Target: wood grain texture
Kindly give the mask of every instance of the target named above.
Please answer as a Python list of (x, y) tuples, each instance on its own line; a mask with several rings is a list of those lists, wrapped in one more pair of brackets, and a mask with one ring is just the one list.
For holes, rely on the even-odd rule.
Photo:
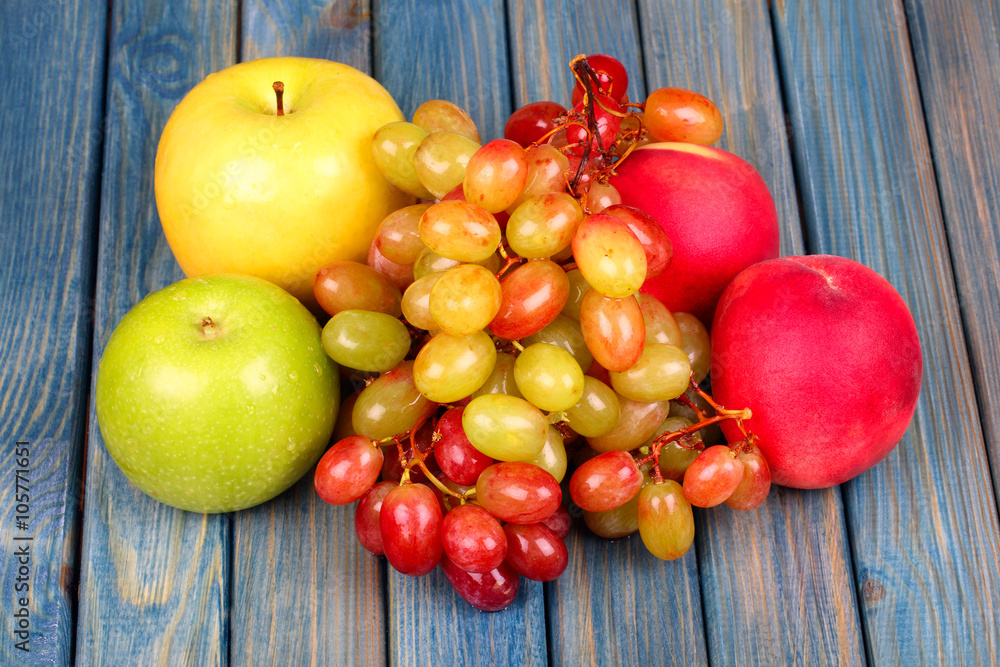
[(956, 281), (988, 451), (992, 463), (994, 491), (1000, 499), (1000, 328), (1000, 227), (1000, 95), (1000, 7), (993, 1), (909, 0), (905, 3), (919, 81)]
[(632, 101), (642, 101), (646, 94), (638, 21), (634, 3), (617, 0), (602, 0), (598, 2), (575, 0), (512, 0), (508, 5), (512, 83), (517, 107), (534, 101), (549, 100), (568, 106), (575, 81), (568, 65), (571, 59), (578, 54), (607, 53), (622, 62), (630, 76), (628, 95)]
[[(753, 512), (736, 512), (724, 506), (697, 512), (697, 540), (708, 649), (713, 664), (768, 662), (776, 664), (862, 664), (864, 657), (841, 499), (838, 488), (806, 493), (774, 488), (765, 505)], [(727, 127), (718, 145), (746, 159), (760, 171), (775, 200), (781, 226), (781, 254), (802, 254), (803, 242), (769, 19), (765, 2), (678, 2), (668, 10), (658, 3), (640, 3), (650, 89), (673, 85), (694, 89), (710, 97), (720, 107)]]
[[(0, 16), (0, 77), (5, 83), (5, 109), (0, 115), (0, 348), (0, 461), (4, 476), (0, 492), (0, 605), (3, 610), (0, 665), (68, 665), (72, 660), (81, 475), (91, 343), (94, 247), (98, 217), (105, 65), (106, 7), (105, 2), (52, 4), (2, 3)], [(15, 614), (25, 598), (31, 633), (25, 651), (18, 650)], [(18, 503), (28, 504), (26, 527), (17, 526)], [(17, 453), (17, 441), (27, 441), (27, 467)], [(18, 492), (14, 471), (22, 469), (24, 489)], [(18, 562), (26, 547), (31, 560)], [(31, 569), (28, 575), (18, 571), (22, 564)]]
[[(228, 662), (229, 560), (230, 521), (227, 515), (202, 515), (176, 510), (155, 501), (131, 486), (106, 452), (91, 405), (87, 462), (77, 655), (77, 665), (123, 664), (150, 665), (180, 664), (220, 665)], [(102, 188), (95, 317), (94, 366), (120, 317), (146, 294), (183, 277), (164, 239), (156, 213), (153, 190), (153, 165), (158, 138), (171, 110), (186, 92), (208, 74), (235, 61), (235, 3), (115, 3), (111, 23), (106, 143)]]
[(1000, 531), (962, 327), (902, 4), (783, 1), (773, 5), (779, 52), (792, 121), (797, 176), (811, 251), (847, 255), (877, 270), (898, 289), (914, 314), (923, 347), (924, 381), (915, 419), (904, 439), (882, 464), (842, 486), (869, 660), (876, 664), (998, 663), (1000, 643)]
[(484, 141), (502, 136), (504, 124), (511, 111), (510, 78), (507, 63), (507, 39), (503, 0), (397, 0), (374, 3), (373, 26), (375, 77), (387, 88), (408, 119), (420, 103), (430, 99), (446, 99), (459, 105), (467, 111), (475, 122)]
[[(386, 657), (383, 578), (384, 560), (374, 557), (358, 544), (353, 527), (354, 505), (335, 507), (321, 501), (314, 491), (312, 471), (291, 490), (260, 507), (233, 515), (233, 556), (231, 652), (232, 664), (277, 665), (383, 664)], [(370, 27), (367, 2), (322, 4), (314, 2), (280, 2), (276, 0), (250, 0), (242, 4), (242, 60), (273, 56), (301, 56), (333, 59), (366, 71), (370, 69)]]
[[(649, 555), (638, 536), (612, 543), (591, 535), (580, 520), (566, 543), (571, 556), (566, 573), (546, 587), (546, 607), (549, 625), (550, 653), (554, 664), (654, 664), (668, 657), (677, 664), (701, 664), (707, 662), (696, 556), (693, 551), (678, 563), (665, 563)], [(639, 101), (646, 95), (636, 9), (631, 2), (582, 2), (569, 0), (552, 3), (520, 1), (510, 3), (508, 13), (511, 38), (511, 65), (516, 105), (550, 98), (567, 106), (574, 79), (567, 65), (576, 54), (608, 53), (622, 61), (630, 73), (629, 98)]]
[[(467, 2), (452, 0), (432, 2), (408, 1), (374, 4), (375, 77), (388, 89), (408, 117), (422, 101), (437, 98), (447, 99), (465, 108), (476, 122), (484, 141), (502, 135), (503, 124), (511, 110), (503, 1)], [(461, 665), (522, 664), (543, 664), (546, 659), (545, 617), (542, 584), (522, 579), (518, 597), (510, 608), (498, 614), (482, 614), (457, 597), (439, 568), (424, 578), (409, 578), (389, 569), (389, 662), (394, 664)]]

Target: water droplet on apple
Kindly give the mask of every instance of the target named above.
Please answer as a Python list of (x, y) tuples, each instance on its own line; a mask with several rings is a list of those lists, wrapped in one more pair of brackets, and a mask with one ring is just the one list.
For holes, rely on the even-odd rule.
[(253, 405), (249, 405), (248, 404), (247, 409), (248, 414), (253, 414), (255, 410), (254, 406)]
[(164, 338), (162, 337), (157, 337), (154, 339), (154, 343), (157, 344), (161, 344), (164, 342)]
[(319, 364), (314, 364), (314, 369), (316, 373), (316, 374), (320, 375), (322, 373), (321, 368), (317, 365)]
[(259, 378), (262, 382), (267, 380), (266, 375), (260, 373)]
[(297, 380), (297, 374), (293, 372), (291, 373), (289, 373), (288, 377), (290, 381), (294, 381)]

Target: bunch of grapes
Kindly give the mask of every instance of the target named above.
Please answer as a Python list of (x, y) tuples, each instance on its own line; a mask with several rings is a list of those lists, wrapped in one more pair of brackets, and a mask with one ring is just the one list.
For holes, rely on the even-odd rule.
[[(645, 212), (625, 205), (607, 177), (635, 147), (651, 139), (712, 143), (721, 135), (722, 117), (710, 101), (688, 90), (657, 89), (642, 106), (626, 100), (627, 74), (617, 59), (602, 55), (574, 59), (574, 108), (567, 110), (552, 102), (535, 102), (516, 111), (506, 124), (505, 137), (482, 144), (474, 122), (460, 107), (439, 99), (422, 104), (410, 122), (395, 122), (378, 129), (372, 146), (377, 165), (392, 184), (424, 201), (391, 214), (379, 226), (366, 263), (336, 261), (320, 270), (313, 285), (318, 302), (331, 316), (323, 331), (324, 350), (341, 366), (355, 370), (365, 385), (345, 401), (334, 444), (316, 468), (315, 485), (320, 498), (337, 505), (358, 501), (354, 525), (360, 544), (406, 575), (423, 576), (439, 565), (459, 594), (478, 609), (499, 610), (513, 602), (521, 576), (549, 582), (565, 571), (570, 520), (561, 485), (571, 459), (578, 466), (568, 482), (569, 495), (594, 533), (612, 539), (638, 531), (650, 552), (663, 559), (679, 558), (689, 550), (695, 533), (692, 506), (710, 507), (724, 502), (741, 511), (759, 506), (770, 489), (770, 473), (752, 435), (742, 430), (749, 411), (724, 409), (698, 386), (708, 375), (710, 346), (707, 328), (691, 314), (671, 313), (660, 301), (638, 292), (644, 281), (665, 271), (673, 250), (662, 228)], [(732, 446), (724, 445), (718, 423), (731, 419), (744, 436)]]

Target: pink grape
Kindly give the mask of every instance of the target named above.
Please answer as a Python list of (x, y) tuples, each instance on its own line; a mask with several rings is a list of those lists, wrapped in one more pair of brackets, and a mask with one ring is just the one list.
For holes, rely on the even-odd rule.
[(440, 132), (451, 132), (467, 137), (476, 142), (480, 142), (480, 136), (474, 122), (466, 111), (450, 101), (439, 99), (424, 101), (414, 112), (412, 122), (429, 133)]
[(575, 198), (563, 192), (554, 192), (532, 197), (520, 205), (512, 214), (506, 231), (508, 243), (517, 254), (528, 259), (548, 258), (570, 245), (578, 227), (584, 216), (582, 208)]
[(501, 280), (502, 298), (499, 312), (489, 326), (490, 333), (508, 340), (518, 340), (536, 333), (553, 321), (565, 305), (569, 292), (569, 281), (564, 270), (560, 266), (549, 260), (541, 259), (529, 261), (510, 272)]
[(476, 484), (476, 499), (482, 507), (499, 519), (506, 522), (524, 524), (542, 521), (556, 511), (560, 505), (562, 497), (561, 489), (553, 476), (545, 470), (531, 464), (520, 462), (501, 462), (488, 467), (480, 476)]
[(412, 264), (399, 264), (392, 262), (383, 256), (378, 249), (376, 244), (372, 243), (369, 247), (367, 259), (367, 265), (387, 277), (399, 290), (405, 290), (414, 280)]
[(613, 186), (596, 182), (588, 186), (584, 199), (584, 206), (588, 213), (592, 214), (601, 213), (610, 207), (621, 204), (621, 196)]
[(487, 573), (474, 573), (466, 572), (445, 556), (441, 560), (442, 569), (446, 577), (461, 598), (477, 609), (489, 612), (499, 611), (511, 605), (517, 596), (520, 580), (517, 572), (506, 563), (502, 563), (498, 568)]
[(624, 222), (613, 216), (599, 213), (586, 217), (578, 226), (572, 241), (573, 255), (581, 272), (593, 289), (608, 297), (619, 298), (630, 296), (639, 290), (646, 277), (647, 260), (642, 246)]
[(669, 413), (669, 403), (665, 401), (653, 402), (641, 402), (620, 398), (620, 412), (618, 424), (609, 432), (603, 436), (587, 438), (589, 445), (598, 452), (617, 451), (628, 451), (640, 446), (653, 434)]
[(433, 252), (443, 257), (462, 262), (480, 262), (489, 258), (496, 250), (501, 238), (501, 230), (495, 218), (485, 209), (475, 204), (461, 201), (442, 201), (433, 205), (424, 212), (418, 224), (419, 235), (424, 244)]
[(584, 510), (594, 512), (606, 512), (619, 507), (633, 498), (642, 487), (643, 477), (632, 456), (625, 451), (611, 451), (597, 456), (585, 462), (576, 470), (571, 478), (569, 486), (570, 495), (574, 502)]
[(382, 221), (376, 231), (374, 243), (381, 254), (390, 261), (400, 264), (413, 264), (425, 246), (419, 236), (418, 226), (421, 216), (432, 204), (417, 204), (400, 209), (392, 213)]
[(591, 288), (584, 296), (581, 303), (580, 320), (583, 336), (596, 362), (609, 371), (620, 372), (628, 370), (640, 359), (645, 341), (645, 328), (640, 307), (634, 296), (619, 299), (608, 297)]
[(528, 164), (524, 149), (516, 142), (506, 139), (495, 139), (482, 146), (471, 158), (466, 168), (463, 184), (463, 191), (466, 201), (479, 206), (491, 213), (497, 213), (512, 205), (525, 187), (528, 176)]
[(564, 541), (569, 534), (572, 523), (572, 518), (569, 512), (565, 506), (560, 505), (558, 509), (551, 515), (541, 522), (552, 530), (555, 535)]
[(353, 424), (358, 433), (374, 440), (379, 440), (407, 431), (416, 424), (422, 422), (436, 409), (436, 405), (432, 403), (420, 393), (415, 384), (413, 372), (415, 362), (403, 361), (394, 369), (381, 375), (364, 389), (357, 399), (352, 414)]
[(673, 313), (674, 317), (681, 332), (682, 338), (681, 347), (688, 356), (691, 369), (694, 373), (694, 381), (699, 384), (708, 375), (711, 362), (711, 345), (709, 333), (704, 324), (696, 316), (686, 313)]
[(629, 206), (623, 205), (619, 202), (604, 209), (603, 213), (613, 216), (624, 222), (643, 248), (647, 261), (646, 280), (655, 277), (663, 273), (670, 264), (673, 256), (673, 246), (665, 231), (652, 217), (639, 209)]
[(410, 576), (422, 576), (433, 570), (440, 560), (443, 552), (441, 539), (442, 511), (438, 499), (429, 487), (419, 484), (407, 484), (390, 491), (383, 500), (379, 518), (380, 531), (385, 555), (390, 563), (397, 571)]
[(354, 526), (358, 541), (364, 548), (375, 555), (383, 555), (384, 551), (379, 524), (379, 516), (384, 498), (389, 492), (397, 487), (397, 483), (393, 481), (384, 481), (376, 484), (361, 498), (355, 510)]
[(682, 336), (680, 328), (670, 311), (656, 297), (646, 294), (637, 295), (643, 319), (645, 331), (645, 340), (647, 344), (654, 343), (668, 344), (677, 347), (682, 347)]
[(474, 485), (480, 474), (495, 461), (491, 458), (480, 452), (471, 444), (466, 436), (461, 422), (464, 408), (453, 408), (446, 411), (438, 421), (437, 428), (440, 438), (434, 449), (434, 456), (444, 475), (449, 479), (461, 485)]
[(488, 572), (500, 566), (507, 554), (508, 542), (504, 529), (490, 513), (480, 507), (467, 504), (455, 508), (444, 517), (441, 530), (444, 553), (454, 564), (469, 572)]
[(558, 125), (557, 118), (567, 110), (561, 105), (551, 101), (538, 101), (523, 106), (513, 112), (506, 122), (504, 130), (504, 137), (517, 143), (526, 148), (540, 139)]
[(358, 262), (344, 260), (332, 262), (322, 267), (316, 274), (313, 285), (314, 294), (320, 306), (331, 316), (346, 310), (365, 310), (388, 314), (397, 317), (401, 314), (400, 304), (401, 296), (400, 290), (389, 277), (370, 267)]
[(720, 504), (730, 497), (739, 485), (744, 475), (744, 465), (726, 445), (715, 445), (704, 450), (691, 464), (685, 472), (683, 484), (684, 495), (691, 504), (703, 508), (713, 507)]
[(743, 464), (743, 475), (740, 483), (730, 497), (725, 500), (726, 504), (736, 510), (745, 511), (754, 509), (764, 502), (769, 493), (771, 484), (771, 475), (769, 467), (759, 448), (753, 444), (748, 451), (739, 450), (736, 458)]
[(381, 449), (370, 439), (356, 434), (338, 442), (325, 453), (317, 465), (314, 476), (314, 485), (320, 498), (326, 502), (335, 505), (342, 505), (351, 503), (363, 496), (370, 489), (377, 479), (382, 467), (383, 457)]
[(566, 174), (570, 167), (569, 158), (553, 145), (545, 144), (528, 149), (526, 155), (528, 166), (528, 174), (525, 185), (520, 195), (506, 211), (512, 214), (522, 203), (535, 196), (551, 193), (565, 192), (566, 186)]
[(638, 496), (638, 527), (643, 543), (654, 556), (664, 560), (674, 560), (683, 556), (690, 548), (694, 539), (695, 528), (692, 508), (679, 484), (671, 480), (667, 480), (660, 484), (649, 484), (643, 487)]
[(548, 527), (542, 523), (536, 523), (520, 525), (509, 523), (502, 528), (506, 534), (508, 547), (507, 552), (507, 562), (521, 575), (536, 581), (551, 581), (559, 577), (566, 569), (568, 562), (568, 552), (564, 542)]

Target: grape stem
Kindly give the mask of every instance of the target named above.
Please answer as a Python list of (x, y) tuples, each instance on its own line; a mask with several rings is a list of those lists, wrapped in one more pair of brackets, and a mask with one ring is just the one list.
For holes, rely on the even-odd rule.
[[(400, 463), (403, 467), (403, 471), (399, 485), (403, 486), (410, 483), (410, 474), (413, 467), (418, 467), (432, 484), (444, 494), (457, 498), (463, 503), (468, 499), (475, 496), (475, 488), (470, 489), (464, 493), (458, 493), (445, 485), (430, 471), (425, 462), (433, 450), (434, 445), (441, 439), (435, 424), (434, 435), (431, 439), (430, 445), (425, 452), (417, 446), (415, 438), (417, 432), (429, 417), (417, 423), (410, 429), (394, 436), (384, 439), (380, 443), (384, 441), (394, 441), (397, 446)], [(409, 438), (411, 456), (407, 458), (403, 445), (403, 440)]]
[(644, 446), (635, 453), (637, 467), (653, 461), (652, 472), (655, 483), (662, 483), (663, 479), (659, 464), (659, 456), (661, 448), (669, 443), (677, 441), (680, 446), (689, 449), (697, 449), (700, 445), (689, 446), (679, 441), (708, 426), (733, 419), (745, 438), (732, 448), (735, 452), (739, 447), (748, 447), (756, 442), (756, 436), (744, 429), (743, 421), (752, 417), (750, 408), (738, 409), (728, 409), (719, 404), (708, 394), (702, 390), (695, 381), (692, 373), (688, 386), (706, 400), (716, 412), (715, 416), (710, 417), (683, 393), (678, 400), (694, 410), (699, 419), (696, 423), (672, 432), (661, 435), (648, 446)]

